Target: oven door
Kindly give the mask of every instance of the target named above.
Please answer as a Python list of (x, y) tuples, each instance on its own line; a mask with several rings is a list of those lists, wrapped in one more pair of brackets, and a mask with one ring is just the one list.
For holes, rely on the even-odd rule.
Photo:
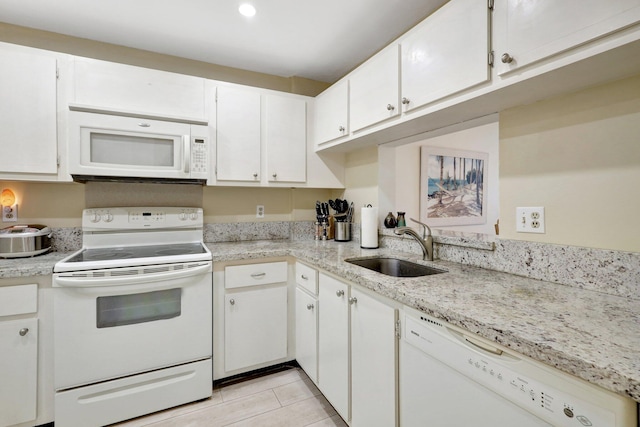
[(54, 274), (54, 323), (55, 389), (60, 390), (212, 357), (212, 274), (211, 261), (194, 263), (159, 265), (145, 268), (142, 274), (139, 269), (130, 269), (132, 275), (104, 277), (74, 277), (74, 273)]

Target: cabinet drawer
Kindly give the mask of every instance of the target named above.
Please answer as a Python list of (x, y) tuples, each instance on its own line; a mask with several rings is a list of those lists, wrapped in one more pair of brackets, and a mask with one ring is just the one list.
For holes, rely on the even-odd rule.
[(317, 270), (313, 268), (299, 262), (296, 262), (295, 268), (296, 280), (296, 284), (300, 286), (315, 295), (317, 295)]
[(287, 264), (284, 260), (280, 262), (274, 262), (235, 266), (229, 266), (225, 267), (225, 288), (228, 289), (254, 286), (285, 282), (287, 281)]
[(37, 311), (37, 284), (29, 284), (27, 285), (0, 287), (0, 316), (8, 316), (21, 314), (36, 313)]

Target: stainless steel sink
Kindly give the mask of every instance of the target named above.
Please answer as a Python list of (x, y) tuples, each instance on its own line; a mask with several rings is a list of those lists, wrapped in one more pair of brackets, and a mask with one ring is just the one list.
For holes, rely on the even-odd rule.
[(447, 271), (396, 258), (384, 257), (374, 257), (372, 258), (363, 258), (345, 259), (346, 262), (356, 265), (387, 275), (395, 277), (419, 277), (429, 275), (444, 273)]

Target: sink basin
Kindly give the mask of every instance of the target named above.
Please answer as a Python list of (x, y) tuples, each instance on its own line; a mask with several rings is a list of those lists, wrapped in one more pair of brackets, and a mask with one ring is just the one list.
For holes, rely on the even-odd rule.
[(399, 259), (386, 257), (376, 257), (374, 258), (357, 258), (344, 260), (347, 262), (387, 275), (395, 277), (418, 277), (436, 274), (445, 273), (446, 271), (416, 263)]

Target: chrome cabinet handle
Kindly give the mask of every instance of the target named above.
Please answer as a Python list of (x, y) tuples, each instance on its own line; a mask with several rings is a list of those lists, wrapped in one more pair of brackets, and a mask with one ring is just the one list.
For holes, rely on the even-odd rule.
[(514, 59), (510, 54), (506, 53), (504, 53), (501, 57), (502, 64), (503, 63), (508, 64), (512, 63)]
[(277, 178), (277, 173), (275, 173), (271, 176), (275, 179)]
[(352, 297), (350, 298), (349, 299), (349, 303), (352, 305), (357, 303), (357, 299), (356, 297)]
[(235, 301), (234, 299), (230, 299), (229, 301), (230, 305), (235, 305)]
[(262, 273), (253, 273), (252, 272), (251, 277), (255, 279), (261, 278), (267, 275), (266, 274), (265, 272), (264, 272), (260, 272)]
[(337, 291), (336, 292), (336, 296), (338, 297), (342, 297), (344, 294), (344, 290), (339, 290)]
[(345, 131), (345, 127), (343, 126), (339, 126), (339, 132), (343, 132)]
[(301, 279), (306, 280), (308, 280), (308, 277), (306, 275), (302, 274), (301, 277)]
[(396, 108), (393, 105), (389, 104), (387, 105), (387, 109), (388, 111), (392, 111)]
[(308, 304), (306, 305), (308, 306), (306, 306), (308, 310), (312, 310), (314, 308), (314, 304), (310, 303)]
[(254, 179), (257, 179), (258, 175), (258, 173), (254, 173), (253, 175)]
[(401, 102), (402, 102), (403, 105), (406, 105), (410, 103), (410, 100), (408, 98), (404, 97), (403, 97)]
[(29, 329), (27, 328), (22, 328), (21, 330), (20, 328), (19, 335), (21, 336), (25, 336), (29, 331)]
[(149, 123), (141, 122), (139, 123), (138, 124), (139, 127), (147, 128), (151, 126)]

